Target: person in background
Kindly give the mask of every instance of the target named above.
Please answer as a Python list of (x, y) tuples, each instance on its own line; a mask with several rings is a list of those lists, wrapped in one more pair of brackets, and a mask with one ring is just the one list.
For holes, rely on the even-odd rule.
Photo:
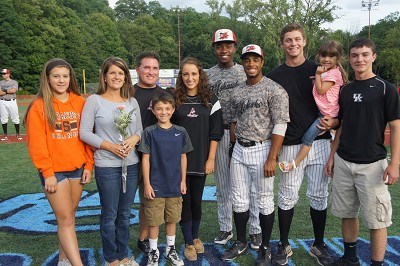
[(0, 139), (2, 141), (8, 141), (8, 133), (7, 124), (10, 116), (14, 125), (16, 133), (16, 140), (22, 140), (22, 137), (20, 135), (20, 122), (16, 97), (16, 93), (18, 90), (18, 82), (10, 78), (11, 73), (10, 69), (2, 69), (1, 73), (3, 80), (0, 81), (0, 114), (2, 127), (4, 135)]
[(38, 170), (41, 183), (47, 198), (57, 219), (57, 230), (59, 241), (59, 266), (78, 265), (83, 265), (80, 256), (75, 228), (75, 214), (80, 200), (84, 185), (91, 181), (93, 166), (93, 153), (89, 146), (79, 139), (81, 116), (85, 100), (80, 94), (76, 79), (75, 73), (69, 63), (62, 59), (55, 58), (50, 60), (44, 65), (41, 75), (39, 92), (28, 107), (23, 123), (27, 130), (27, 141), (28, 151), (33, 163)]
[[(99, 88), (96, 94), (89, 96), (83, 110), (81, 128), (81, 139), (96, 149), (94, 154), (96, 183), (99, 192), (101, 208), (100, 223), (100, 232), (102, 240), (103, 254), (106, 265), (138, 265), (135, 261), (133, 256), (128, 259), (128, 249), (130, 217), (138, 182), (139, 158), (135, 148), (140, 139), (142, 131), (142, 125), (139, 106), (133, 95), (133, 87), (128, 66), (120, 57), (110, 57), (103, 62), (99, 78)], [(126, 121), (127, 125), (127, 137), (123, 138), (115, 123), (115, 117), (121, 114), (121, 110), (131, 115)], [(123, 177), (124, 161), (127, 168), (125, 191)]]

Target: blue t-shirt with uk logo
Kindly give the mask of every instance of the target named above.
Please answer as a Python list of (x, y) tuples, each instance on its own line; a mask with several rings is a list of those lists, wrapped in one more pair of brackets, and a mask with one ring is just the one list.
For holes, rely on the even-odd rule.
[(181, 182), (181, 155), (192, 151), (193, 149), (191, 141), (186, 130), (182, 127), (175, 125), (167, 129), (161, 128), (157, 123), (146, 128), (145, 129), (142, 134), (142, 138), (138, 148), (140, 152), (150, 155), (150, 183), (154, 191), (156, 197), (160, 197), (164, 198), (181, 196), (180, 184)]

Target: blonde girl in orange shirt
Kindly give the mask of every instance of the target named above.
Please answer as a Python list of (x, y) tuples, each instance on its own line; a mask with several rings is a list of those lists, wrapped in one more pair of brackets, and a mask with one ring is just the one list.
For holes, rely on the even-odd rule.
[(90, 182), (92, 176), (93, 162), (93, 153), (88, 145), (84, 144), (79, 137), (79, 127), (81, 114), (85, 100), (80, 94), (76, 81), (75, 73), (69, 63), (62, 59), (51, 59), (44, 65), (41, 76), (39, 92), (28, 108), (24, 121), (27, 131), (28, 150), (33, 163), (38, 170), (43, 189), (56, 217), (59, 242), (59, 260), (58, 265), (71, 265), (78, 266), (83, 265), (80, 256), (75, 228), (75, 214), (80, 200), (84, 185)]

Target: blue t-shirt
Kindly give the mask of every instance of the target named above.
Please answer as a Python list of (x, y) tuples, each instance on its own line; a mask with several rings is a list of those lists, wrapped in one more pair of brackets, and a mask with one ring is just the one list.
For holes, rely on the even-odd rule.
[(150, 183), (154, 191), (156, 197), (174, 197), (181, 196), (180, 186), (181, 180), (181, 155), (189, 152), (193, 150), (192, 144), (186, 130), (182, 127), (175, 125), (168, 129), (160, 128), (157, 123), (146, 128), (143, 132), (141, 141), (138, 150), (143, 153), (150, 155)]

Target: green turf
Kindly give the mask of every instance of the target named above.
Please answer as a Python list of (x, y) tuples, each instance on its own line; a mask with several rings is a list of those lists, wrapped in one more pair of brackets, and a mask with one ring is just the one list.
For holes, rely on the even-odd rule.
[[(0, 143), (0, 157), (1, 161), (0, 172), (0, 201), (22, 194), (42, 192), (37, 174), (37, 170), (33, 166), (29, 158), (25, 143), (8, 143), (6, 144)], [(28, 254), (33, 260), (32, 265), (39, 265), (50, 255), (57, 250), (57, 238), (56, 234), (40, 234), (34, 235), (28, 234), (12, 233), (0, 230), (0, 253), (6, 253), (10, 252)], [(305, 181), (300, 192), (300, 199), (295, 209), (295, 213), (290, 234), (290, 239), (306, 239), (313, 238), (313, 232), (309, 215), (309, 207), (308, 200), (305, 194)], [(216, 203), (205, 202), (203, 205), (203, 215), (202, 224), (200, 230), (200, 236), (204, 242), (211, 243), (218, 232), (217, 211), (217, 207)], [(399, 185), (389, 187), (391, 194), (394, 207), (393, 212), (393, 220), (394, 226), (389, 227), (388, 235), (396, 236), (400, 235), (400, 227), (398, 226), (400, 217), (400, 194)], [(80, 247), (89, 248), (93, 248), (97, 251), (101, 246), (101, 242), (99, 232), (90, 232), (78, 233), (79, 243)], [(340, 220), (334, 217), (328, 211), (328, 216), (326, 230), (326, 238), (341, 237)], [(297, 265), (316, 265), (310, 257), (304, 250), (300, 249), (295, 253), (293, 258)], [(136, 247), (136, 241), (138, 234), (138, 225), (131, 226), (131, 239), (130, 246), (135, 255), (139, 253)], [(235, 260), (241, 265), (254, 265), (254, 261), (249, 255)], [(98, 217), (89, 217), (82, 219), (78, 219), (76, 224), (98, 223)], [(369, 240), (369, 232), (361, 224), (359, 236)], [(277, 218), (272, 235), (272, 239), (279, 239)], [(96, 191), (95, 180), (84, 188), (88, 191)], [(178, 227), (177, 234), (177, 245), (181, 246), (183, 237)], [(163, 228), (160, 233), (159, 243), (165, 243), (165, 232)], [(209, 176), (206, 182), (207, 185), (214, 185), (213, 177)], [(279, 177), (275, 179), (275, 192), (279, 181)], [(97, 266), (99, 265), (98, 254), (96, 253)], [(274, 194), (276, 200), (277, 193)], [(137, 209), (137, 205), (133, 206)]]

